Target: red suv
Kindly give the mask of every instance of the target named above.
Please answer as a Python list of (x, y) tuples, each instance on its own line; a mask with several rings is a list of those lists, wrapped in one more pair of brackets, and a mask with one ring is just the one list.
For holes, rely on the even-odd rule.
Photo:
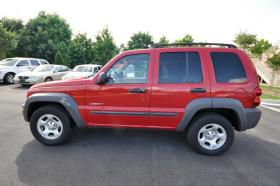
[(230, 44), (204, 43), (187, 43), (183, 44), (154, 45), (149, 49), (126, 51), (116, 56), (103, 67), (97, 74), (92, 77), (70, 80), (66, 80), (39, 84), (31, 87), (27, 94), (27, 99), (23, 107), (23, 114), (26, 121), (30, 122), (31, 132), (38, 141), (47, 145), (56, 145), (67, 141), (73, 127), (117, 127), (150, 128), (173, 130), (186, 133), (187, 141), (192, 148), (200, 153), (210, 155), (217, 155), (222, 153), (230, 147), (234, 139), (234, 130), (241, 131), (255, 127), (259, 121), (261, 116), (260, 110), (256, 108), (260, 103), (261, 91), (256, 70), (249, 57), (241, 50)]

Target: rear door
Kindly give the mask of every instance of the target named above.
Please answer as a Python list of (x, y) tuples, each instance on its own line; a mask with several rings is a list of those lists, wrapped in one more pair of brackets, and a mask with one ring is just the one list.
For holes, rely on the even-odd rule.
[(31, 65), (31, 69), (33, 69), (39, 66), (40, 64), (39, 60), (35, 59), (31, 59), (29, 60)]
[(206, 56), (204, 52), (200, 49), (190, 48), (166, 48), (164, 49), (156, 49), (155, 57), (154, 74), (150, 107), (150, 125), (159, 128), (164, 128), (175, 129), (181, 120), (185, 111), (185, 108), (192, 100), (200, 98), (210, 97), (210, 86), (208, 76), (207, 65), (204, 61)]

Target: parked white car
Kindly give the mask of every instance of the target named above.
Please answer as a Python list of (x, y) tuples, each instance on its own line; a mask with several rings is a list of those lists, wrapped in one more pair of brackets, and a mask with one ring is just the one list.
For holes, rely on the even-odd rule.
[(102, 65), (90, 64), (87, 64), (83, 65), (79, 65), (74, 68), (73, 71), (72, 71), (68, 73), (64, 76), (63, 75), (62, 79), (68, 79), (83, 78), (88, 77), (97, 73), (102, 67)]
[(24, 72), (29, 71), (41, 65), (45, 64), (49, 64), (46, 60), (42, 59), (30, 58), (9, 58), (2, 60), (0, 63), (0, 82), (3, 82), (11, 84), (14, 83), (14, 79), (15, 75), (21, 72)]
[(22, 85), (31, 85), (39, 83), (53, 81), (57, 80), (61, 80), (61, 79), (64, 75), (70, 71), (71, 70), (67, 67), (62, 65), (44, 65), (40, 66), (31, 71), (19, 73), (15, 76), (14, 81), (16, 83), (18, 83)]

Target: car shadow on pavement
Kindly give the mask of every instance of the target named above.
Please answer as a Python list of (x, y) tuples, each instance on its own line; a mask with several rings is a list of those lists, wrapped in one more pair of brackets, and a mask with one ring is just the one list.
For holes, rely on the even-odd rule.
[(26, 90), (30, 88), (32, 86), (30, 85), (18, 85), (16, 84), (11, 87), (14, 89), (26, 89)]
[(132, 129), (117, 129), (95, 128), (93, 129), (79, 129), (75, 130), (69, 142), (65, 145), (50, 147), (39, 144), (37, 141), (33, 140), (25, 145), (16, 160), (18, 177), (22, 183), (29, 185), (195, 185), (207, 184), (210, 185), (234, 185), (238, 184), (247, 185), (276, 185), (280, 183), (279, 171), (280, 169), (280, 144), (265, 141), (260, 138), (244, 133), (240, 134), (236, 132), (236, 139), (231, 149), (221, 156), (206, 156), (195, 153), (186, 145), (184, 134), (167, 131)]

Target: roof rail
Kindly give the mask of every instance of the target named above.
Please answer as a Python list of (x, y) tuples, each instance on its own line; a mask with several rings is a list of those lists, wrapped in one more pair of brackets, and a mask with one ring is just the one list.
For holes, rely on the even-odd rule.
[(236, 46), (232, 44), (218, 43), (195, 43), (189, 42), (191, 43), (178, 43), (162, 44), (158, 43), (151, 45), (151, 48), (160, 48), (170, 46), (196, 46), (196, 45), (201, 46), (201, 45), (206, 46), (211, 45), (222, 46), (230, 48), (237, 48)]

